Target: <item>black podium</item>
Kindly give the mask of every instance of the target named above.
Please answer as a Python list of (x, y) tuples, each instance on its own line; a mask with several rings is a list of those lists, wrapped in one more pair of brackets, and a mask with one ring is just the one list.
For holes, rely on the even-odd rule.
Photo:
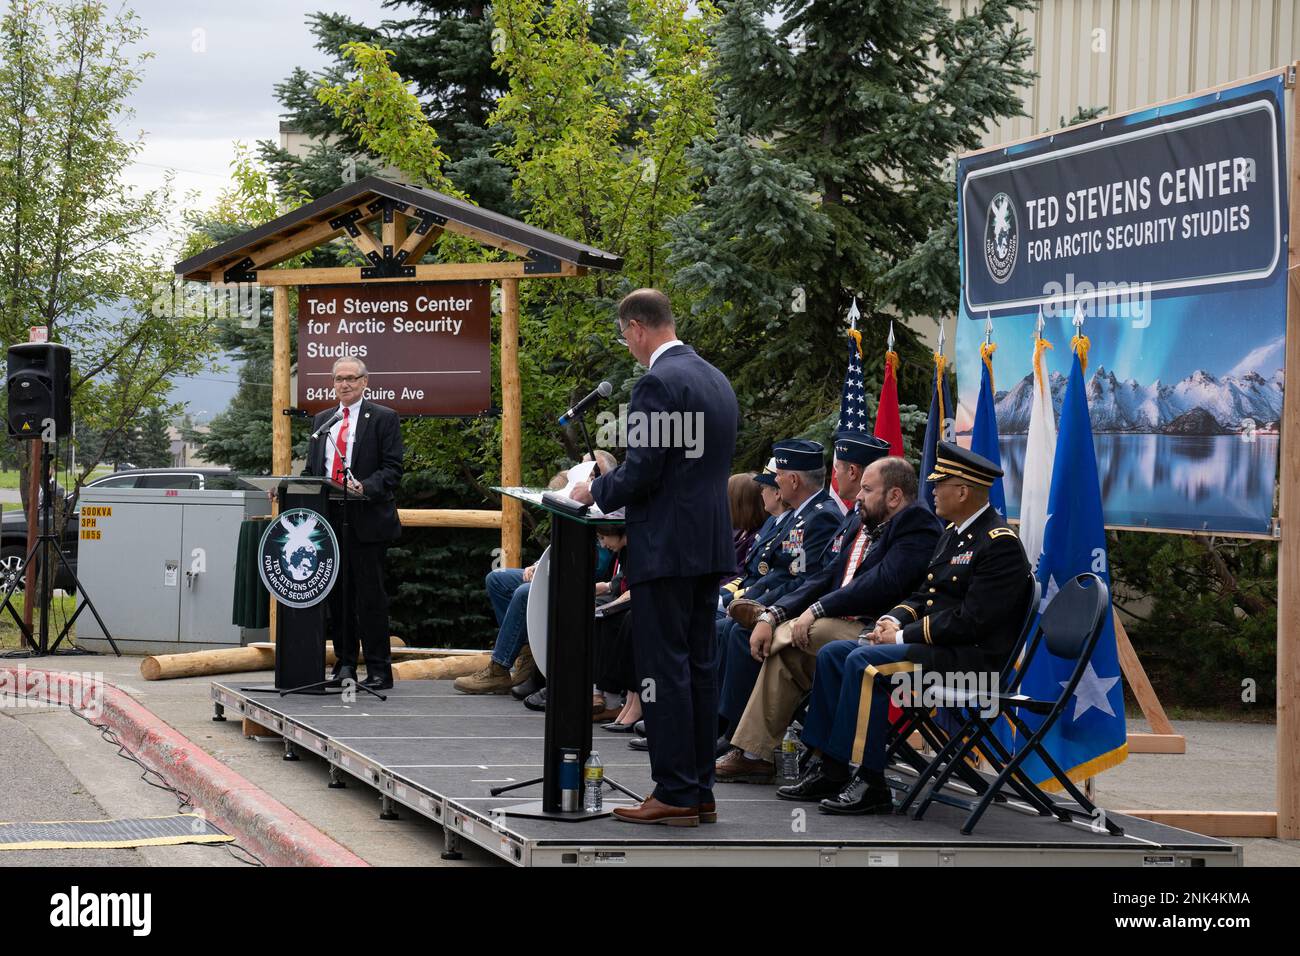
[[(586, 761), (592, 748), (592, 643), (594, 627), (596, 550), (595, 533), (598, 526), (621, 525), (624, 518), (576, 514), (545, 499), (541, 489), (515, 488), (495, 488), (499, 492), (551, 513), (551, 530), (546, 658), (547, 699), (545, 717), (543, 791), (541, 802), (503, 808), (507, 815), (569, 820), (590, 819), (607, 813), (564, 812), (561, 808), (560, 767), (564, 750), (578, 750), (580, 768)], [(607, 784), (639, 800), (640, 797), (606, 777)], [(495, 796), (510, 788), (493, 788)]]
[[(287, 603), (271, 588), (271, 598), (276, 601), (275, 672), (274, 690), (281, 691), (300, 689), (304, 693), (325, 694), (326, 689), (316, 686), (324, 680), (326, 669), (325, 636), (325, 609), (328, 590), (308, 606), (297, 603)], [(347, 545), (341, 528), (337, 537), (329, 526), (330, 502), (345, 500), (345, 487), (329, 478), (308, 476), (275, 476), (253, 480), (260, 486), (274, 489), (278, 506), (278, 513), (268, 532), (276, 531), (283, 517), (297, 509), (306, 509), (318, 515), (334, 544), (334, 554), (328, 556), (336, 565), (333, 587), (343, 586), (341, 563), (342, 551)], [(264, 563), (268, 559), (259, 547), (259, 561)]]

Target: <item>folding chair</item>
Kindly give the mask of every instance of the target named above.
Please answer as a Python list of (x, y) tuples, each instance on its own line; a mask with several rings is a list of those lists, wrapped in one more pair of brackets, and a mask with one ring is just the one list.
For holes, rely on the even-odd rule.
[[(890, 781), (892, 787), (908, 790), (899, 807), (899, 812), (906, 812), (922, 791), (927, 781), (939, 773), (962, 742), (961, 734), (939, 726), (938, 709), (910, 707), (905, 709), (903, 718), (893, 729), (886, 757), (887, 762), (898, 759), (917, 769), (917, 779), (908, 787), (907, 783)], [(1004, 692), (1012, 688), (1021, 655), (1037, 618), (1042, 588), (1031, 571), (1027, 577), (1025, 613), (1017, 639), (999, 675), (998, 692)], [(952, 772), (978, 794), (982, 795), (988, 787), (987, 781), (971, 766), (961, 761)], [(945, 707), (963, 726), (966, 719), (964, 708), (976, 702), (976, 694), (963, 694), (953, 689), (948, 689), (951, 706)], [(919, 733), (936, 756), (926, 762), (910, 745), (909, 739), (913, 732)], [(935, 800), (965, 807), (968, 802), (936, 793)], [(1021, 794), (1032, 805), (1033, 799), (1027, 794)], [(1040, 814), (1049, 814), (1047, 808), (1040, 808)], [(1004, 801), (1005, 797), (997, 794), (994, 799)], [(924, 765), (918, 768), (917, 759)]]
[[(997, 738), (989, 722), (974, 703), (966, 704), (967, 722), (953, 738), (962, 742), (951, 754), (941, 753), (933, 763), (946, 760), (929, 793), (918, 805), (913, 817), (919, 819), (966, 756), (978, 747), (998, 773), (976, 802), (942, 800), (971, 808), (960, 832), (969, 834), (995, 797), (1008, 786), (1042, 814), (1045, 808), (1064, 823), (1079, 818), (1096, 821), (1097, 807), (1076, 787), (1042, 744), (1065, 710), (1089, 664), (1110, 610), (1109, 588), (1095, 575), (1087, 572), (1070, 580), (1053, 598), (1039, 620), (1009, 689), (997, 695), (999, 708), (1026, 742), (1011, 756)], [(1037, 651), (1044, 645), (1052, 656), (1075, 663), (1070, 677), (1055, 700), (1039, 700), (1017, 693)], [(1040, 760), (1080, 809), (1049, 798), (1023, 770), (1024, 761), (1032, 754)], [(1044, 718), (1036, 730), (1031, 729), (1018, 714), (1022, 709)], [(1102, 818), (1106, 829), (1113, 835), (1123, 835), (1123, 829), (1107, 818)]]

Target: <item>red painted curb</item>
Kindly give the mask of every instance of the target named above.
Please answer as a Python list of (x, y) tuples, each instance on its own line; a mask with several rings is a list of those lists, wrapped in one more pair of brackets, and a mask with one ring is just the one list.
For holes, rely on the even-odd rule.
[(106, 682), (85, 683), (79, 674), (0, 665), (0, 694), (13, 694), (67, 706), (111, 730), (127, 750), (178, 789), (184, 791), (215, 825), (231, 835), (268, 866), (370, 866), (364, 861), (171, 727), (125, 692)]

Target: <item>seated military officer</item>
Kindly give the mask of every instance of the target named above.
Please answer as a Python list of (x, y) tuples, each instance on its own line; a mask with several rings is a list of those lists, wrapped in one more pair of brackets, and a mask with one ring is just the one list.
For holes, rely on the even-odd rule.
[[(900, 674), (916, 674), (918, 667), (939, 674), (967, 672), (995, 686), (998, 674), (1017, 639), (1030, 594), (1028, 562), (1016, 534), (988, 503), (988, 489), (1002, 471), (989, 460), (952, 444), (940, 442), (930, 480), (934, 482), (936, 513), (950, 522), (938, 544), (921, 587), (854, 639), (832, 642), (818, 653), (812, 696), (803, 733), (804, 744), (820, 752), (822, 758), (798, 783), (777, 790), (780, 797), (796, 800), (820, 800), (823, 812), (853, 814), (892, 812), (892, 796), (884, 774), (889, 727), (888, 702)], [(849, 764), (860, 763), (857, 773), (850, 777)]]
[(770, 756), (784, 734), (802, 698), (812, 686), (817, 652), (832, 641), (858, 637), (864, 622), (872, 622), (921, 583), (942, 531), (942, 523), (917, 500), (917, 471), (905, 459), (889, 457), (871, 463), (863, 475), (857, 503), (863, 525), (841, 548), (839, 558), (797, 590), (785, 595), (764, 613), (752, 633), (748, 650), (761, 665), (754, 687), (730, 739), (734, 749), (716, 764), (717, 781), (768, 783), (776, 772)]
[[(818, 571), (827, 559), (826, 552), (844, 517), (825, 483), (825, 448), (818, 442), (792, 439), (775, 443), (772, 450), (776, 465), (776, 481), (781, 497), (791, 509), (777, 534), (778, 544), (771, 555), (769, 569), (756, 581), (743, 589), (745, 598), (767, 605), (798, 585), (811, 573)], [(727, 692), (727, 656), (724, 649), (733, 641), (741, 641), (747, 648), (750, 631), (731, 618), (720, 618), (717, 625), (718, 653), (717, 679), (721, 700)], [(751, 674), (734, 716), (742, 710), (753, 681)]]
[[(793, 612), (799, 614), (818, 597), (832, 589), (829, 582), (834, 570), (857, 537), (862, 523), (856, 503), (841, 519), (820, 553), (809, 551), (808, 569), (797, 585), (780, 593), (775, 589), (770, 589), (762, 603), (766, 606), (781, 604), (798, 609)], [(725, 727), (735, 728), (754, 688), (761, 666), (761, 659), (755, 659), (750, 650), (751, 630), (734, 621), (726, 630), (718, 652), (726, 658), (719, 671), (725, 675), (719, 691), (719, 712)], [(834, 466), (839, 495), (852, 501), (858, 497), (865, 467), (888, 454), (888, 443), (860, 432), (843, 433), (836, 439)], [(761, 592), (753, 587), (746, 596), (753, 599)], [(891, 595), (895, 600), (909, 589)], [(762, 631), (765, 625), (759, 624), (757, 630)]]

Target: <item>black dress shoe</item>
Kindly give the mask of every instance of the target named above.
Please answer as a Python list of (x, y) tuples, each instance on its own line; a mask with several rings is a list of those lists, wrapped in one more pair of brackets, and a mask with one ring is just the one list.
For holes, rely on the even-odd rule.
[(723, 757), (733, 749), (729, 740), (724, 736), (719, 736), (715, 743), (715, 760)]
[(640, 719), (634, 724), (633, 731), (636, 735), (644, 737), (646, 734), (646, 727), (644, 719)]
[(524, 699), (523, 703), (526, 708), (533, 711), (544, 711), (546, 707), (547, 691), (545, 687), (528, 696)]
[(647, 738), (634, 736), (628, 742), (628, 748), (632, 750), (641, 751), (648, 751), (648, 742)]
[(818, 767), (808, 773), (796, 783), (778, 788), (776, 794), (779, 798), (796, 801), (817, 801), (840, 794), (844, 789), (848, 781), (842, 778), (834, 779), (827, 776)]
[(510, 688), (510, 694), (514, 699), (522, 701), (541, 690), (545, 686), (543, 678), (535, 671), (533, 675), (523, 682)]
[(360, 683), (361, 685), (372, 690), (383, 690), (393, 688), (393, 683), (391, 677), (385, 678), (378, 675), (369, 676)]
[(357, 683), (357, 674), (355, 666), (345, 665), (335, 665), (331, 678), (332, 682), (340, 686), (347, 680)]
[(888, 785), (879, 781), (869, 781), (856, 774), (836, 797), (821, 800), (819, 808), (823, 813), (847, 815), (890, 814), (894, 809), (892, 794)]

